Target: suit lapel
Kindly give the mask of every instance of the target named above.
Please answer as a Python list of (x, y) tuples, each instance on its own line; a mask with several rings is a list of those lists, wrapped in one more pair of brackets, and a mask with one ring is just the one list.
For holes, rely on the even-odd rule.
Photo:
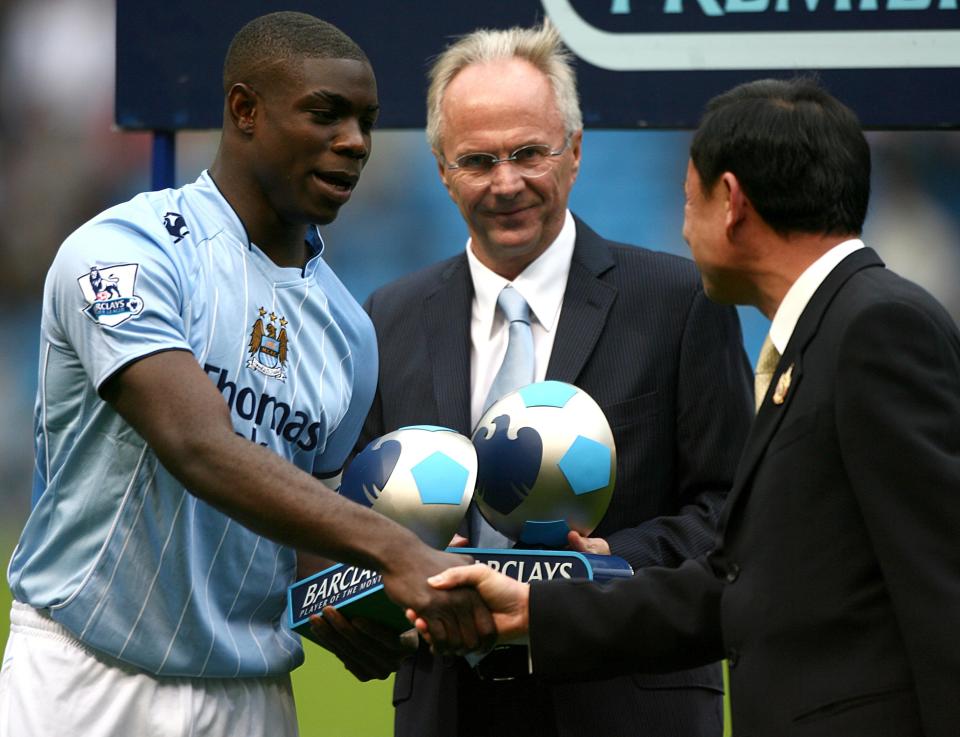
[(862, 269), (873, 266), (884, 266), (873, 249), (865, 248), (854, 252), (840, 263), (828, 276), (816, 291), (801, 315), (771, 381), (771, 397), (786, 371), (790, 369), (791, 374), (788, 389), (781, 404), (775, 404), (769, 397), (763, 403), (751, 428), (738, 467), (732, 490), (725, 509), (726, 518), (739, 497), (749, 485), (755, 471), (780, 423), (787, 412), (803, 378), (802, 360), (805, 349), (815, 336), (825, 313), (838, 292), (851, 276)]
[(617, 293), (616, 288), (600, 279), (600, 275), (615, 265), (603, 240), (580, 220), (576, 219), (577, 237), (556, 334), (547, 371), (546, 378), (575, 384), (589, 358), (602, 331)]
[(727, 505), (728, 510), (732, 506), (740, 490), (746, 486), (768, 445), (770, 440), (780, 424), (797, 392), (803, 377), (801, 355), (788, 353), (784, 353), (771, 381), (771, 387), (776, 387), (779, 382), (785, 381), (784, 376), (789, 370), (789, 388), (785, 395), (781, 404), (774, 404), (769, 398), (763, 403), (751, 427), (737, 470), (730, 499)]
[(454, 259), (442, 275), (438, 288), (424, 297), (424, 321), (431, 366), (434, 393), (438, 412), (437, 423), (465, 434), (471, 433), (470, 420), (470, 324), (473, 289), (465, 254)]
[[(454, 259), (442, 275), (437, 288), (424, 297), (424, 322), (428, 343), (434, 392), (438, 411), (437, 423), (467, 434), (472, 431), (470, 420), (470, 325), (473, 288), (466, 256), (462, 255)], [(600, 276), (615, 265), (604, 240), (577, 218), (577, 238), (556, 335), (546, 375), (549, 379), (575, 383), (599, 338), (616, 295), (616, 288), (601, 280)]]

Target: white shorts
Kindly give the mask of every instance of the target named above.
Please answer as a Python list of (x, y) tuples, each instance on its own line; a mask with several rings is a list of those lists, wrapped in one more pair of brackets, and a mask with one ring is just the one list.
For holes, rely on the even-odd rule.
[(0, 737), (57, 737), (64, 735), (94, 737), (296, 737), (298, 730), (289, 675), (260, 678), (158, 678), (88, 648), (45, 614), (16, 601), (11, 608), (11, 628), (0, 671)]

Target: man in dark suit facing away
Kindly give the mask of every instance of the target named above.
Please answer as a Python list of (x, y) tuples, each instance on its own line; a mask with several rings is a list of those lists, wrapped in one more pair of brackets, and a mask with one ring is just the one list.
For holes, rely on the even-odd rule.
[[(649, 568), (623, 583), (604, 587), (578, 584), (521, 585), (475, 565), (462, 577), (447, 571), (434, 585), (476, 584), (495, 614), (502, 639), (529, 630), (533, 671), (581, 677), (688, 667), (724, 656), (729, 660), (734, 735), (744, 737), (954, 737), (960, 728), (960, 544), (960, 335), (944, 309), (924, 290), (887, 270), (876, 254), (859, 240), (869, 195), (870, 151), (854, 114), (810, 80), (762, 80), (738, 87), (712, 100), (693, 142), (686, 184), (685, 233), (711, 299), (754, 305), (772, 319), (769, 344), (758, 363), (759, 406), (711, 554), (672, 570)], [(761, 378), (767, 363), (769, 386)]]
[[(463, 253), (375, 291), (366, 306), (376, 326), (381, 363), (378, 390), (361, 443), (406, 425), (436, 423), (469, 435), (490, 400), (490, 389), (507, 347), (508, 325), (496, 302), (505, 287), (517, 291), (529, 308), (535, 358), (533, 379), (555, 379), (580, 386), (601, 405), (613, 429), (617, 450), (617, 484), (607, 514), (589, 539), (571, 532), (572, 549), (620, 555), (636, 568), (675, 565), (708, 551), (751, 416), (749, 373), (735, 311), (708, 301), (690, 260), (605, 240), (567, 210), (567, 201), (581, 164), (582, 126), (573, 68), (553, 27), (473, 32), (449, 47), (432, 65), (427, 134), (442, 180), (466, 223), (470, 238)], [(721, 681), (717, 663), (682, 672), (613, 678), (600, 682), (551, 684), (530, 675), (526, 651), (494, 652), (473, 668), (461, 657), (434, 657), (423, 647), (401, 664), (395, 683), (396, 735), (423, 737), (575, 735), (682, 737), (721, 737)], [(369, 640), (330, 610), (316, 632), (359, 678), (384, 677), (399, 663), (399, 655), (387, 657), (375, 636)], [(473, 515), (467, 536), (472, 545), (503, 547), (510, 544)]]

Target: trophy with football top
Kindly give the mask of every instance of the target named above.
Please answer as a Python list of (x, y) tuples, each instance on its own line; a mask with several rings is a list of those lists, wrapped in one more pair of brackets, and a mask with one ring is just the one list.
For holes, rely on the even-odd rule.
[[(447, 428), (424, 425), (401, 428), (372, 441), (353, 460), (344, 474), (339, 493), (377, 511), (415, 532), (423, 542), (437, 549), (447, 546), (466, 515), (473, 497), (477, 474), (477, 455), (469, 439)], [(399, 632), (411, 628), (402, 610), (387, 597), (379, 573), (355, 566), (337, 564), (288, 587), (288, 614), (290, 627), (304, 636), (312, 637), (309, 620), (327, 606), (334, 606), (349, 619), (363, 617), (376, 621)]]
[[(616, 451), (611, 429), (601, 409), (589, 395), (572, 385), (553, 380), (530, 384), (504, 396), (486, 411), (469, 439), (444, 427), (422, 426), (403, 428), (371, 442), (354, 460), (345, 473), (340, 493), (380, 512), (413, 530), (426, 543), (438, 549), (448, 544), (466, 516), (472, 499), (491, 526), (516, 544), (511, 548), (451, 547), (448, 552), (463, 553), (523, 582), (556, 578), (603, 579), (630, 576), (633, 570), (622, 558), (563, 550), (572, 529), (587, 537), (604, 516), (613, 492), (616, 470)], [(401, 631), (410, 627), (401, 610), (386, 597), (379, 574), (352, 566), (337, 565), (292, 585), (288, 591), (290, 626), (310, 638), (309, 618), (331, 604), (349, 618), (364, 616)]]
[[(613, 556), (564, 552), (570, 530), (587, 537), (601, 521), (612, 497), (616, 474), (616, 451), (613, 435), (603, 411), (587, 393), (573, 385), (556, 381), (542, 381), (525, 386), (499, 399), (483, 414), (471, 438), (478, 455), (478, 477), (474, 501), (485, 519), (495, 529), (516, 544), (508, 551), (483, 548), (467, 548), (461, 550), (523, 581), (556, 577), (544, 567), (568, 555), (576, 562), (572, 567), (564, 565), (560, 574), (563, 578), (628, 577), (634, 572), (624, 560)], [(489, 552), (517, 559), (497, 566), (494, 559), (485, 560)], [(510, 562), (518, 571), (512, 575)]]
[[(468, 548), (461, 551), (509, 576), (525, 582), (558, 578), (603, 580), (633, 575), (632, 569), (625, 559), (608, 555), (586, 554), (564, 550), (571, 530), (588, 537), (603, 518), (612, 497), (616, 473), (616, 450), (613, 435), (603, 411), (585, 391), (564, 382), (546, 381), (529, 384), (499, 399), (484, 414), (471, 437), (478, 454), (478, 479), (474, 502), (491, 527), (516, 543), (509, 549)], [(483, 679), (504, 680), (529, 672), (530, 663), (526, 646), (504, 645), (485, 655), (468, 655), (468, 660)]]

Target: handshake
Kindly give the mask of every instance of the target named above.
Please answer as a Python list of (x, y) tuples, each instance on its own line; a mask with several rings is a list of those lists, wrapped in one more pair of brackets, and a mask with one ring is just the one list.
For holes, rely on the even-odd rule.
[[(387, 677), (416, 645), (418, 631), (436, 653), (461, 654), (490, 650), (495, 644), (520, 640), (526, 636), (529, 581), (592, 577), (632, 575), (625, 561), (611, 558), (604, 539), (586, 537), (603, 517), (613, 491), (616, 465), (613, 436), (602, 410), (584, 391), (563, 382), (547, 381), (529, 385), (503, 397), (486, 412), (470, 439), (445, 428), (426, 426), (403, 428), (371, 442), (354, 460), (345, 473), (339, 494), (380, 512), (413, 532), (426, 546), (414, 543), (387, 555), (380, 573), (336, 566), (293, 585), (289, 594), (291, 627), (335, 653), (360, 680)], [(454, 532), (478, 527), (479, 511), (488, 524), (521, 549), (467, 548), (470, 541)]]
[[(430, 585), (439, 590), (455, 590), (467, 586), (475, 591), (487, 609), (493, 625), (492, 641), (483, 639), (483, 647), (489, 649), (493, 644), (525, 641), (528, 631), (528, 605), (530, 584), (506, 575), (483, 563), (475, 563), (450, 568), (426, 580)], [(434, 651), (445, 651), (447, 642), (433, 637), (438, 627), (411, 607), (405, 613), (407, 618)]]
[[(449, 567), (434, 575), (417, 579), (409, 574), (419, 563), (408, 562), (403, 568), (407, 575), (394, 577), (386, 571), (381, 575), (383, 584), (364, 588), (363, 592), (334, 605), (326, 602), (338, 592), (324, 591), (328, 599), (312, 600), (294, 593), (316, 585), (314, 576), (292, 587), (292, 602), (304, 602), (316, 610), (302, 619), (296, 629), (337, 656), (360, 681), (386, 678), (399, 667), (400, 662), (415, 650), (421, 636), (435, 654), (485, 653), (496, 645), (525, 642), (528, 631), (528, 600), (531, 581), (582, 579), (608, 579), (633, 575), (624, 560), (604, 554), (609, 549), (601, 538), (586, 538), (571, 530), (568, 547), (573, 550), (553, 551), (459, 549), (457, 553), (432, 551), (438, 563)], [(343, 583), (351, 593), (353, 577)], [(454, 541), (458, 546), (467, 541), (458, 537)], [(371, 602), (387, 603), (377, 607)]]

